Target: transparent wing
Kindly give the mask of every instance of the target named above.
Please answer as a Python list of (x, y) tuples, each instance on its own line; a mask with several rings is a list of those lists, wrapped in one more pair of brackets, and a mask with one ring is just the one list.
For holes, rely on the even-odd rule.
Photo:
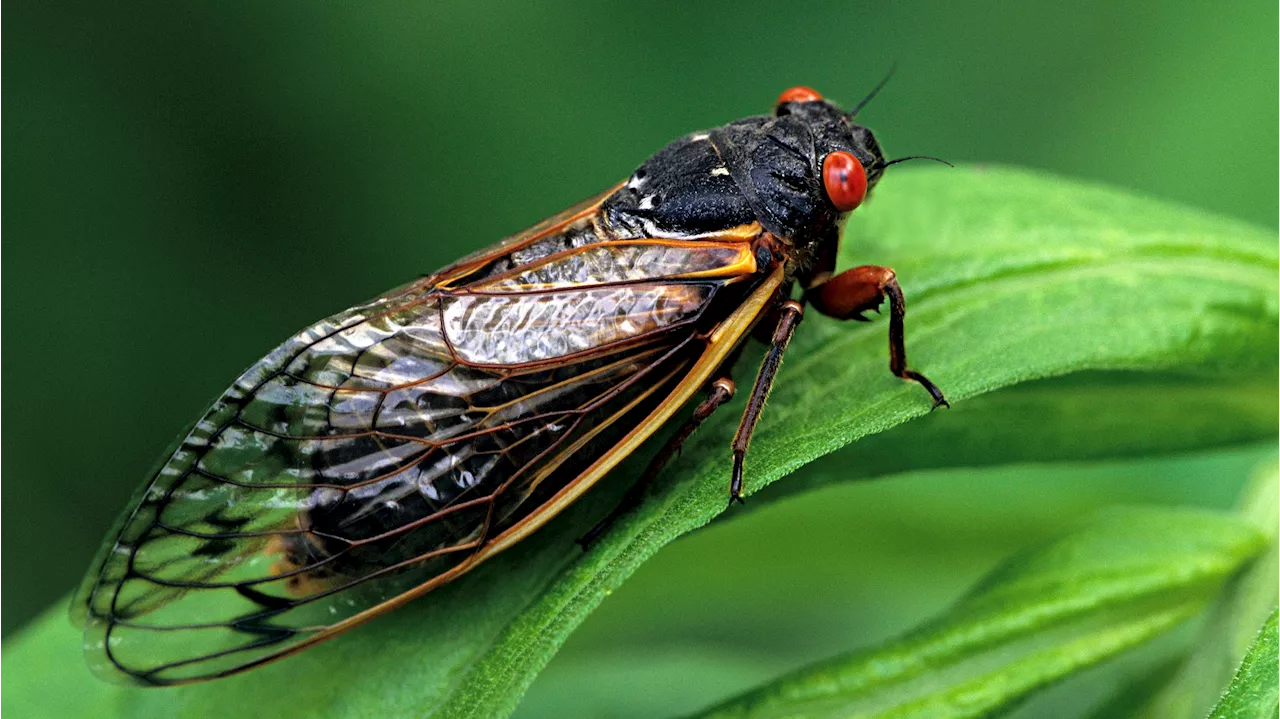
[(750, 261), (749, 251), (715, 243), (627, 242), (609, 250), (576, 250), (481, 274), (468, 266), (466, 283), (435, 276), (308, 327), (244, 373), (194, 427), (136, 500), (82, 586), (75, 605), (86, 618), (86, 651), (96, 672), (108, 676), (161, 685), (220, 676), (269, 660), (345, 628), (466, 571), (485, 542), (529, 516), (665, 398), (702, 351), (697, 329), (715, 321), (707, 312), (719, 296), (729, 300)]

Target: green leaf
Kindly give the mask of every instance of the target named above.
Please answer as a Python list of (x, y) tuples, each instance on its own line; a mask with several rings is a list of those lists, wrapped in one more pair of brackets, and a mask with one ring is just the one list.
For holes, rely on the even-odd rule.
[(1200, 611), (1235, 570), (1265, 546), (1265, 538), (1248, 523), (1230, 515), (1167, 509), (1114, 511), (1050, 546), (1003, 565), (939, 620), (898, 641), (871, 650), (843, 656), (802, 670), (701, 715), (758, 719), (787, 716), (826, 717), (975, 717), (1011, 706), (1036, 689), (1143, 642)]
[[(522, 719), (555, 719), (572, 707), (574, 715), (624, 718), (683, 716), (713, 705), (821, 659), (894, 639), (944, 613), (988, 572), (1015, 553), (1050, 542), (1104, 510), (1118, 506), (1175, 506), (1227, 511), (1256, 467), (1273, 462), (1275, 441), (1251, 446), (1153, 457), (913, 471), (880, 480), (833, 485), (773, 504), (770, 509), (716, 523), (664, 548), (586, 619), (538, 676), (513, 715)], [(1023, 719), (1083, 719), (1124, 685), (1184, 656), (1196, 638), (1197, 620), (1035, 696), (1015, 714)], [(779, 485), (812, 473), (808, 467)], [(872, 441), (869, 437), (837, 455)], [(1225, 678), (1214, 687), (1217, 699)], [(1098, 716), (1128, 717), (1132, 712)]]
[[(847, 227), (844, 262), (893, 264), (908, 296), (907, 341), (912, 363), (946, 390), (956, 407), (903, 427), (939, 441), (918, 453), (937, 467), (950, 460), (989, 464), (1036, 455), (1035, 443), (1009, 439), (1010, 429), (1043, 427), (1054, 458), (1093, 457), (1235, 443), (1274, 435), (1277, 332), (1276, 248), (1272, 232), (1107, 189), (1008, 169), (969, 169), (896, 173)], [(98, 714), (108, 700), (126, 716), (204, 717), (247, 711), (278, 716), (504, 716), (573, 629), (613, 590), (664, 544), (708, 522), (724, 510), (730, 440), (740, 404), (715, 416), (649, 494), (647, 501), (584, 556), (571, 543), (619, 498), (635, 462), (531, 538), (430, 597), (284, 662), (215, 683), (159, 691), (96, 687), (81, 664), (76, 634), (54, 610), (4, 647), (5, 707), (21, 714), (53, 694), (70, 703), (82, 690)], [(924, 392), (888, 375), (885, 322), (840, 324), (810, 313), (793, 343), (747, 460), (748, 491), (755, 492), (813, 459), (929, 412)], [(1072, 399), (1081, 387), (1048, 383), (1022, 396), (1019, 414), (987, 425), (978, 411), (966, 421), (966, 399), (1030, 380), (1087, 372), (1091, 388), (1100, 371), (1124, 373), (1111, 396), (1104, 381), (1092, 389), (1093, 407)], [(915, 466), (918, 447), (893, 443), (894, 432), (882, 437), (897, 453), (879, 456), (863, 477)], [(1129, 413), (1119, 434), (1094, 429), (1133, 400), (1154, 411), (1158, 424)], [(736, 371), (741, 384), (755, 372), (745, 365)]]
[[(1280, 521), (1280, 478), (1275, 462), (1270, 462), (1254, 475), (1238, 503), (1238, 511), (1268, 539), (1268, 548), (1217, 599), (1191, 652), (1174, 671), (1163, 672), (1162, 681), (1150, 681), (1159, 690), (1143, 701), (1140, 711), (1129, 710), (1125, 714), (1150, 719), (1197, 719), (1204, 716), (1219, 698), (1256, 635), (1257, 629), (1275, 608), (1280, 598), (1277, 593), (1277, 568), (1280, 562), (1276, 530)], [(1115, 703), (1124, 705), (1129, 700), (1122, 694)]]
[(1260, 399), (1276, 393), (1273, 377), (1240, 378), (1228, 384), (1221, 377), (1180, 375), (1161, 372), (1112, 372), (1081, 372), (1062, 377), (1024, 383), (956, 405), (951, 411), (936, 412), (923, 422), (915, 422), (871, 436), (816, 460), (805, 471), (764, 489), (744, 511), (755, 511), (773, 500), (827, 484), (877, 477), (900, 471), (999, 464), (1134, 457), (1235, 444), (1252, 437), (1267, 437), (1277, 425), (1277, 407)]
[(1277, 677), (1280, 667), (1277, 658), (1280, 642), (1277, 637), (1277, 624), (1278, 612), (1274, 609), (1249, 648), (1227, 691), (1210, 715), (1210, 719), (1274, 719), (1280, 712), (1280, 688)]

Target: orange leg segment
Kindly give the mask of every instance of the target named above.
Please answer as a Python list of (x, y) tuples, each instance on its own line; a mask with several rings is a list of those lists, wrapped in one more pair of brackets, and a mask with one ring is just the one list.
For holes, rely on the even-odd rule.
[(806, 297), (815, 309), (825, 315), (842, 320), (869, 321), (861, 314), (869, 309), (879, 312), (879, 306), (887, 296), (890, 301), (890, 313), (889, 343), (891, 372), (898, 377), (920, 383), (934, 399), (932, 409), (942, 406), (950, 406), (940, 389), (923, 375), (908, 368), (904, 340), (905, 301), (893, 270), (883, 266), (861, 266), (842, 272), (813, 290)]

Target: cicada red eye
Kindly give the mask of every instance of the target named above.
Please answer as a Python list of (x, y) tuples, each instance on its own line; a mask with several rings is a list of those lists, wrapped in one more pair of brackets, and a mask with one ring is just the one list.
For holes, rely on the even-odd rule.
[(827, 155), (823, 163), (823, 175), (824, 187), (831, 202), (840, 212), (848, 212), (859, 206), (865, 198), (867, 190), (867, 177), (863, 165), (853, 154), (843, 151), (836, 151)]
[(786, 103), (802, 103), (819, 101), (823, 99), (820, 93), (808, 87), (802, 86), (797, 86), (786, 90), (780, 95), (776, 103), (777, 107)]

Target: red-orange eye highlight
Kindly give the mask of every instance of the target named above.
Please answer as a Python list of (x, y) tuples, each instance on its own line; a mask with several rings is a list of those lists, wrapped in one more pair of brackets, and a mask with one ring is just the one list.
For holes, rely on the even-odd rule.
[(841, 212), (848, 212), (859, 206), (865, 198), (867, 190), (867, 178), (865, 170), (860, 161), (851, 153), (843, 151), (836, 151), (827, 155), (823, 163), (823, 179), (825, 189), (832, 204)]
[(787, 103), (801, 103), (819, 101), (823, 99), (820, 93), (808, 87), (802, 86), (797, 86), (784, 91), (779, 97), (776, 103), (777, 106)]

